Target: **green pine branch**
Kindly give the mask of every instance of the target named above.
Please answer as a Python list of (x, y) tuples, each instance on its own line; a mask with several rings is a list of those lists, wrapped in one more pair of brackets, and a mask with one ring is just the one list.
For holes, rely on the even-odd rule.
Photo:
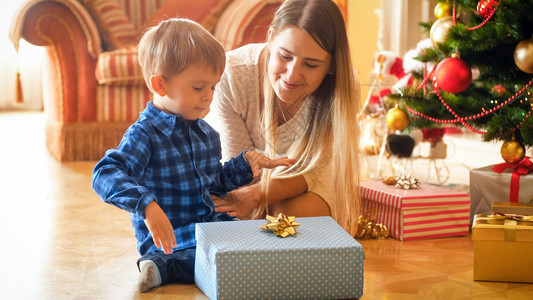
[[(477, 15), (477, 0), (456, 0), (455, 2), (461, 13), (456, 26), (451, 29), (445, 42), (437, 45), (436, 49), (429, 49), (415, 58), (419, 61), (436, 64), (455, 52), (470, 66), (479, 70), (479, 75), (465, 91), (455, 94), (439, 91), (447, 104), (461, 117), (475, 116), (489, 111), (513, 96), (533, 79), (533, 74), (528, 74), (520, 70), (513, 61), (516, 45), (522, 41), (533, 37), (533, 1), (515, 0), (500, 0), (498, 8), (490, 20), (483, 26), (475, 30), (468, 29), (482, 23), (484, 19)], [(466, 121), (470, 126), (487, 132), (482, 136), (485, 141), (508, 141), (515, 137), (527, 147), (533, 146), (533, 116), (523, 119), (532, 111), (533, 99), (528, 93), (524, 93), (503, 108), (476, 119)], [(411, 75), (415, 78), (415, 84), (389, 96), (385, 108), (389, 108), (398, 103), (406, 110), (406, 105), (418, 112), (440, 120), (446, 120), (455, 118), (443, 105), (433, 90), (431, 78), (426, 85), (426, 93), (415, 88), (424, 80), (424, 70), (414, 70)], [(451, 125), (430, 121), (411, 113), (409, 129), (439, 127)], [(433, 22), (420, 24), (421, 29), (429, 34)], [(533, 92), (533, 85), (528, 89)], [(453, 125), (462, 126), (459, 122)]]

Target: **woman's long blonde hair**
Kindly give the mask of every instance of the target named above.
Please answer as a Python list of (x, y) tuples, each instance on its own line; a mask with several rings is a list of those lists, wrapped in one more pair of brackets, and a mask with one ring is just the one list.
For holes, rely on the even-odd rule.
[[(306, 111), (305, 123), (299, 125), (303, 134), (299, 135), (289, 149), (287, 155), (298, 159), (297, 163), (288, 169), (274, 171), (268, 170), (263, 173), (262, 188), (265, 209), (268, 205), (269, 191), (269, 183), (272, 178), (286, 178), (301, 175), (313, 169), (322, 167), (331, 161), (331, 168), (335, 192), (330, 207), (332, 217), (350, 234), (355, 235), (360, 211), (358, 147), (359, 133), (357, 119), (360, 97), (360, 86), (353, 73), (345, 24), (342, 14), (336, 4), (330, 0), (287, 0), (280, 8), (275, 15), (270, 28), (271, 38), (275, 38), (278, 33), (290, 27), (296, 27), (304, 30), (310, 34), (320, 46), (332, 56), (332, 73), (328, 73), (321, 84), (305, 101)], [(275, 157), (277, 148), (277, 138), (278, 120), (275, 108), (277, 97), (267, 76), (263, 76), (264, 88), (264, 105), (262, 119), (262, 125), (266, 141), (266, 152), (269, 157)], [(265, 71), (268, 67), (268, 57), (264, 63)]]

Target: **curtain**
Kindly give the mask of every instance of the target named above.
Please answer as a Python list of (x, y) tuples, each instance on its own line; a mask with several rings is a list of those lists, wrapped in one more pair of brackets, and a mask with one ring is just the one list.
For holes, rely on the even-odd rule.
[[(45, 57), (45, 48), (31, 45), (23, 40), (21, 41), (18, 55), (8, 37), (8, 32), (11, 20), (15, 10), (20, 3), (17, 1), (2, 1), (0, 4), (0, 110), (42, 110), (41, 74), (42, 64)], [(20, 81), (22, 89), (22, 102), (18, 104), (16, 91), (17, 85), (17, 71), (20, 72)]]
[(401, 57), (409, 50), (415, 48), (418, 42), (427, 37), (421, 30), (418, 24), (420, 22), (428, 22), (435, 19), (433, 11), (437, 1), (423, 0), (381, 0), (380, 23), (380, 28), (378, 40), (378, 46), (379, 50), (383, 50), (390, 51)]

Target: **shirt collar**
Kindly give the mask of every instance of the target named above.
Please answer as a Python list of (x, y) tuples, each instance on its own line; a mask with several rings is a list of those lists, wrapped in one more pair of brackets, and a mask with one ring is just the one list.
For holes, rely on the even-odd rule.
[[(144, 113), (150, 121), (152, 125), (164, 134), (168, 136), (176, 129), (181, 130), (187, 129), (184, 118), (180, 115), (170, 114), (163, 111), (154, 106), (152, 102), (148, 102), (147, 107)], [(197, 120), (189, 121), (189, 125), (190, 129), (196, 132), (206, 134), (206, 130), (202, 123), (201, 125), (198, 118)]]

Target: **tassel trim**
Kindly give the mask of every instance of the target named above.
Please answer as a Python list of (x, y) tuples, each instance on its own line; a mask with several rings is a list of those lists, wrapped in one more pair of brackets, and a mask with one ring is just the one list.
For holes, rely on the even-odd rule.
[(102, 122), (72, 123), (63, 123), (52, 120), (46, 120), (46, 142), (48, 150), (53, 157), (59, 161), (95, 161), (100, 160), (108, 149), (116, 148), (120, 142), (126, 130), (131, 124), (131, 122), (110, 123)]
[(15, 97), (15, 102), (19, 104), (24, 102), (23, 97), (23, 93), (21, 81), (20, 76), (20, 72), (17, 72), (16, 74), (16, 78)]

